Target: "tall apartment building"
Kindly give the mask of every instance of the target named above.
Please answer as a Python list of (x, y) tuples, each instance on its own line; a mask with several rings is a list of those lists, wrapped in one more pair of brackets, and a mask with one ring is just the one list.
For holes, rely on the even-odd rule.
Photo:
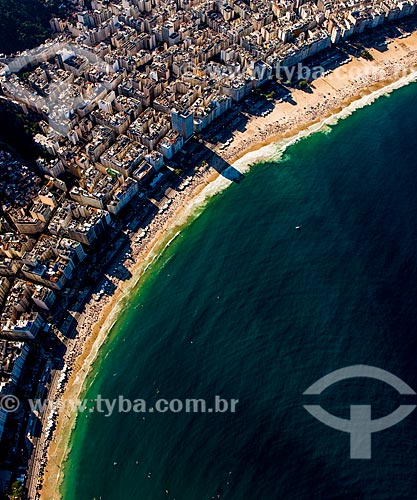
[(184, 139), (186, 140), (192, 136), (194, 129), (194, 113), (187, 110), (181, 111), (172, 110), (171, 112), (172, 128), (181, 134)]

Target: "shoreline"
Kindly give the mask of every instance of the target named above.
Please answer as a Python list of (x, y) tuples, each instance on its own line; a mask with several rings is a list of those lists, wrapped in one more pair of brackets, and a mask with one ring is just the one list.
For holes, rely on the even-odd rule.
[[(273, 111), (265, 117), (253, 117), (247, 124), (246, 131), (234, 132), (232, 144), (222, 153), (216, 148), (211, 148), (223, 159), (243, 173), (251, 168), (251, 162), (276, 158), (291, 144), (334, 123), (395, 89), (406, 85), (417, 78), (417, 31), (405, 39), (392, 41), (387, 51), (381, 53), (374, 49), (369, 50), (376, 59), (369, 61), (355, 59), (313, 82), (313, 93), (296, 90), (292, 93), (296, 106), (287, 102), (275, 103)], [(193, 176), (189, 185), (183, 192), (178, 192), (167, 211), (158, 214), (149, 225), (149, 232), (139, 244), (135, 242), (135, 234), (131, 235), (132, 258), (133, 262), (120, 260), (115, 266), (123, 262), (133, 276), (127, 281), (110, 278), (117, 288), (113, 295), (103, 297), (100, 302), (90, 301), (79, 319), (76, 338), (69, 342), (65, 362), (70, 374), (61, 399), (77, 400), (86, 389), (86, 381), (101, 348), (130, 296), (139, 285), (146, 271), (159, 257), (178, 232), (192, 219), (197, 217), (207, 200), (233, 183), (211, 168)], [(55, 459), (46, 461), (45, 476), (40, 498), (47, 500), (62, 498), (61, 489), (63, 477), (62, 470), (69, 452), (72, 432), (76, 423), (76, 414), (61, 411), (58, 416), (57, 427), (50, 443), (41, 443), (41, 449)], [(354, 69), (362, 70), (366, 76), (348, 79), (347, 72), (355, 73)], [(409, 74), (398, 77), (397, 70), (408, 70)], [(59, 394), (52, 392), (49, 396), (50, 400), (59, 399)]]

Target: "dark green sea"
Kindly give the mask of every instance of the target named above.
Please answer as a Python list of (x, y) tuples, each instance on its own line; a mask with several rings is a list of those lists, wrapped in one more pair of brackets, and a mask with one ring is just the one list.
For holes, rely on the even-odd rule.
[[(376, 101), (324, 132), (315, 134), (288, 148), (279, 160), (259, 163), (238, 183), (213, 198), (200, 216), (180, 233), (155, 264), (116, 324), (96, 363), (88, 384), (87, 397), (146, 399), (205, 398), (211, 402), (215, 396), (240, 399), (235, 413), (212, 414), (158, 413), (148, 414), (122, 413), (106, 417), (98, 412), (78, 417), (65, 472), (64, 500), (208, 500), (215, 498), (234, 500), (352, 500), (417, 499), (417, 411), (395, 426), (372, 435), (372, 458), (366, 461), (349, 459), (349, 435), (321, 424), (302, 407), (311, 400), (302, 393), (319, 378), (332, 371), (349, 365), (366, 364), (389, 370), (417, 390), (417, 84), (412, 84)], [(402, 403), (411, 401), (383, 383), (366, 378), (337, 383), (314, 400), (331, 413), (348, 419), (350, 404), (371, 404), (373, 419), (390, 413)]]

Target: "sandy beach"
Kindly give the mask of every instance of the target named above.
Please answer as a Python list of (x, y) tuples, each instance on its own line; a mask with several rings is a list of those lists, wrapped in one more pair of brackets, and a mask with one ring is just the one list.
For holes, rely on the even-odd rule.
[[(311, 93), (295, 89), (292, 94), (293, 102), (275, 103), (273, 111), (266, 116), (251, 118), (244, 131), (234, 131), (233, 140), (228, 148), (220, 151), (220, 145), (212, 149), (224, 160), (240, 169), (247, 169), (249, 163), (260, 157), (270, 157), (278, 153), (277, 143), (299, 137), (331, 122), (333, 116), (339, 117), (367, 104), (379, 96), (405, 84), (417, 77), (417, 31), (406, 38), (393, 40), (384, 52), (373, 49), (369, 50), (375, 60), (355, 59), (313, 82)], [(203, 206), (205, 200), (231, 183), (211, 168), (198, 172), (184, 190), (177, 193), (166, 211), (159, 213), (151, 223), (145, 237), (138, 242), (136, 234), (131, 235), (131, 257), (122, 256), (114, 265), (115, 269), (122, 264), (133, 274), (129, 281), (118, 280), (111, 272), (107, 277), (116, 287), (115, 293), (110, 297), (106, 295), (98, 302), (92, 300), (87, 305), (79, 320), (76, 338), (69, 343), (65, 361), (68, 368), (68, 381), (65, 386), (49, 395), (49, 399), (62, 399), (75, 400), (80, 398), (84, 390), (86, 378), (98, 353), (121, 309), (132, 291), (139, 283), (145, 271), (158, 256), (170, 240), (196, 213), (196, 207)], [(37, 499), (51, 500), (61, 498), (59, 490), (62, 479), (62, 469), (69, 450), (70, 435), (76, 421), (76, 413), (61, 410), (57, 417), (56, 428), (51, 441), (41, 436), (37, 451), (37, 461), (45, 463), (38, 472), (44, 480), (40, 482)], [(262, 152), (257, 150), (267, 146)]]

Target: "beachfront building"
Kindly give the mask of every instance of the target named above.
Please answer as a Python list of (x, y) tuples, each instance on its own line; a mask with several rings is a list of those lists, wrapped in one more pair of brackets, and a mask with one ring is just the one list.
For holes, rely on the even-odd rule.
[(178, 132), (185, 140), (189, 139), (192, 135), (194, 131), (194, 114), (186, 110), (182, 111), (172, 110), (171, 112), (172, 128)]

